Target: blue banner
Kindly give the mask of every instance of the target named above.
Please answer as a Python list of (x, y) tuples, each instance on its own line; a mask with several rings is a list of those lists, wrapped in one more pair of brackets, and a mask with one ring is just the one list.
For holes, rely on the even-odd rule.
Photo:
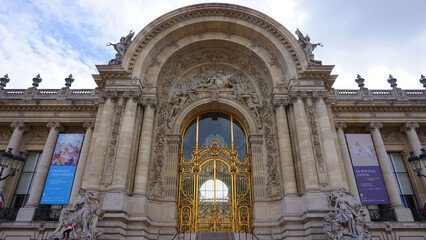
[(72, 188), (74, 177), (78, 162), (84, 134), (60, 134), (58, 138), (56, 146), (53, 155), (47, 178), (41, 200), (39, 204), (68, 204), (69, 198)]

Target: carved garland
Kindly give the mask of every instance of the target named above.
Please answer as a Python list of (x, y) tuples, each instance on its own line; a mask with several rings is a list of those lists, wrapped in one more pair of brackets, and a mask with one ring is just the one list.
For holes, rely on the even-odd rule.
[(319, 183), (324, 186), (328, 183), (328, 180), (325, 168), (325, 164), (321, 148), (321, 144), (319, 136), (318, 128), (316, 118), (317, 120), (315, 109), (313, 105), (311, 104), (306, 104), (306, 111), (308, 119), (308, 122), (311, 133), (311, 140), (313, 144), (313, 148), (315, 157)]
[[(267, 156), (268, 177), (267, 190), (269, 198), (276, 198), (282, 196), (281, 185), (281, 180), (278, 171), (278, 166), (274, 136), (272, 129), (273, 124), (272, 117), (272, 110), (269, 104), (271, 96), (269, 88), (265, 83), (265, 78), (271, 79), (269, 72), (260, 71), (244, 57), (237, 54), (231, 55), (219, 52), (210, 52), (199, 55), (191, 55), (183, 58), (179, 56), (180, 60), (175, 67), (169, 68), (164, 67), (160, 72), (159, 77), (160, 81), (158, 89), (158, 94), (159, 104), (157, 114), (157, 120), (154, 153), (154, 160), (151, 167), (151, 175), (149, 181), (149, 192), (151, 198), (161, 198), (163, 194), (163, 184), (162, 175), (166, 137), (165, 137), (167, 125), (168, 113), (169, 105), (168, 101), (169, 95), (173, 81), (179, 77), (183, 71), (198, 64), (211, 62), (215, 59), (219, 59), (223, 62), (227, 62), (236, 66), (253, 76), (259, 89), (261, 97), (261, 103), (263, 107), (260, 111), (260, 115), (262, 116)], [(166, 69), (172, 69), (170, 72), (166, 72)]]

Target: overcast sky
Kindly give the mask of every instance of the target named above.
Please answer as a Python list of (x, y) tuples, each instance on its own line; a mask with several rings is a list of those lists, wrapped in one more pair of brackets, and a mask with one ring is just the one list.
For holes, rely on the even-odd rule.
[[(60, 88), (64, 86), (64, 78), (72, 73), (75, 79), (72, 88), (92, 88), (96, 87), (91, 74), (98, 73), (94, 64), (107, 64), (115, 55), (113, 48), (105, 46), (107, 42), (118, 42), (119, 38), (133, 29), (137, 34), (149, 23), (158, 17), (174, 9), (194, 4), (209, 2), (196, 0), (153, 0), (123, 1), (101, 0), (61, 1), (33, 0), (29, 1), (15, 0), (0, 0), (0, 75), (9, 74), (10, 81), (5, 88), (27, 88), (31, 86), (33, 77), (40, 73), (43, 80), (38, 88)], [(426, 74), (426, 0), (409, 0), (405, 1), (395, 0), (359, 0), (355, 1), (331, 0), (312, 1), (290, 0), (259, 0), (237, 1), (221, 1), (241, 5), (263, 12), (278, 21), (292, 33), (298, 28), (305, 34), (309, 34), (313, 43), (321, 42), (325, 47), (318, 47), (314, 52), (316, 58), (327, 65), (336, 65), (332, 73), (340, 75), (333, 87), (340, 89), (353, 89), (358, 87), (354, 80), (357, 73), (365, 78), (366, 87), (373, 89), (391, 89), (387, 81), (389, 73), (398, 79), (398, 87), (405, 89), (422, 89), (419, 79), (421, 74)]]

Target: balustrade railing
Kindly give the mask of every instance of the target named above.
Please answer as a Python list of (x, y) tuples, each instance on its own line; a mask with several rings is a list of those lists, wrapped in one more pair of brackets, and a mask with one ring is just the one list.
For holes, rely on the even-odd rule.
[(426, 212), (421, 209), (410, 209), (412, 213), (414, 221), (426, 221)]
[(391, 90), (377, 90), (361, 89), (357, 90), (345, 89), (332, 89), (331, 94), (335, 99), (340, 100), (355, 100), (359, 101), (366, 100), (364, 101), (379, 100), (387, 100), (391, 101), (404, 100), (413, 100), (415, 101), (424, 100), (420, 98), (424, 98), (426, 101), (426, 90), (404, 90), (396, 88)]
[(35, 211), (33, 219), (33, 221), (58, 221), (60, 216), (61, 210), (60, 208), (36, 208)]
[(19, 208), (1, 208), (0, 213), (0, 221), (15, 221), (16, 218), (19, 210)]
[(92, 89), (71, 89), (67, 88), (59, 89), (39, 89), (30, 88), (26, 89), (6, 89), (0, 90), (0, 100), (6, 100), (10, 99), (17, 100), (41, 100), (46, 99), (53, 100), (51, 99), (64, 100), (73, 100), (77, 99), (81, 100), (88, 99), (88, 100), (95, 99), (100, 97), (100, 91), (98, 88)]
[(390, 208), (388, 209), (368, 209), (371, 221), (396, 221), (396, 218), (394, 209), (390, 209)]

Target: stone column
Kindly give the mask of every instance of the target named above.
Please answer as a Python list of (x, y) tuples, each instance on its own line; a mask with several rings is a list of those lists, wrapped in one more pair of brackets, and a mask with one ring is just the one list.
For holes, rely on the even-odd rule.
[(360, 202), (356, 181), (354, 174), (353, 168), (348, 148), (347, 147), (346, 141), (344, 133), (344, 130), (347, 126), (345, 122), (336, 122), (335, 125), (337, 129), (337, 134), (340, 147), (340, 149), (345, 169), (346, 174), (349, 187), (349, 191), (353, 194), (357, 202)]
[(337, 147), (335, 144), (333, 134), (327, 109), (324, 101), (323, 96), (316, 96), (315, 111), (317, 116), (318, 128), (321, 144), (323, 150), (330, 188), (333, 190), (343, 187), (343, 179), (341, 173), (337, 151)]
[(145, 195), (146, 197), (147, 189), (148, 177), (149, 165), (151, 150), (152, 139), (153, 131), (154, 109), (154, 105), (150, 104), (145, 106), (143, 117), (142, 127), (139, 145), (138, 155), (135, 174), (135, 178), (134, 189), (133, 193), (136, 195)]
[[(12, 153), (16, 156), (19, 152), (19, 146), (22, 139), (23, 133), (29, 130), (29, 126), (22, 121), (13, 121), (10, 126), (10, 127), (14, 129), (14, 130), (8, 144), (6, 151), (10, 148), (12, 148)], [(6, 184), (11, 177), (8, 179), (1, 181), (0, 182), (0, 192), (3, 192), (3, 188), (4, 189)], [(11, 173), (11, 166), (7, 167), (9, 168), (4, 169), (3, 173), (3, 177), (6, 176)], [(4, 197), (8, 194), (3, 194)]]
[(87, 160), (89, 152), (90, 146), (91, 141), (93, 133), (94, 121), (86, 121), (83, 125), (83, 126), (86, 130), (83, 144), (80, 155), (76, 172), (74, 179), (74, 182), (72, 188), (69, 204), (73, 204), (78, 194), (78, 192), (82, 184), (84, 174), (86, 167)]
[(32, 185), (29, 198), (26, 207), (37, 207), (41, 198), (42, 193), (48, 173), (56, 142), (60, 131), (63, 131), (64, 127), (60, 122), (56, 121), (51, 121), (47, 123), (47, 127), (50, 129), (43, 151), (40, 159), (38, 165), (34, 179)]
[(386, 188), (389, 198), (391, 207), (395, 209), (396, 216), (398, 221), (413, 221), (412, 215), (410, 210), (405, 208), (401, 201), (397, 186), (396, 181), (394, 177), (390, 163), (382, 137), (379, 129), (383, 127), (382, 123), (376, 122), (371, 122), (367, 125), (366, 130), (370, 131), (373, 141), (377, 156), (379, 161), (380, 167)]
[(101, 185), (102, 175), (104, 168), (106, 154), (108, 145), (109, 137), (112, 126), (112, 122), (114, 114), (115, 107), (115, 103), (114, 99), (117, 95), (117, 93), (108, 94), (105, 96), (106, 100), (103, 108), (103, 112), (102, 117), (100, 123), (99, 131), (97, 133), (94, 149), (91, 160), (89, 174), (90, 174), (88, 183), (87, 188), (91, 190), (99, 190)]
[(132, 142), (135, 129), (135, 125), (137, 106), (137, 101), (136, 96), (130, 96), (127, 101), (120, 130), (119, 138), (118, 147), (115, 166), (113, 176), (112, 189), (121, 190), (125, 190), (128, 176), (129, 172), (129, 166), (131, 159)]
[[(419, 156), (421, 153), (421, 149), (422, 147), (420, 141), (416, 132), (416, 128), (420, 127), (419, 126), (418, 123), (414, 122), (406, 122), (400, 127), (401, 131), (405, 133), (407, 137), (412, 151), (415, 155)], [(420, 173), (424, 175), (426, 175), (426, 171), (422, 161), (420, 161), (421, 169)], [(421, 178), (422, 183), (426, 190), (426, 178), (422, 177)]]
[(253, 134), (249, 136), (249, 142), (251, 153), (251, 159), (253, 178), (253, 191), (254, 201), (264, 200), (267, 198), (266, 191), (266, 181), (267, 183), (265, 164), (263, 156), (262, 146), (263, 142), (263, 137), (259, 134)]
[(286, 111), (284, 104), (279, 104), (276, 108), (276, 112), (277, 126), (279, 146), (280, 157), (285, 195), (297, 194), (297, 188), (295, 174), (295, 169), (294, 167), (292, 150), (288, 124)]
[(302, 100), (303, 96), (299, 94), (293, 98), (293, 102), (296, 128), (297, 138), (300, 155), (300, 159), (301, 163), (305, 189), (306, 191), (319, 189), (318, 182), (318, 178), (316, 170), (316, 165), (314, 157), (313, 148), (311, 140), (310, 129), (307, 121), (307, 117), (304, 104)]

